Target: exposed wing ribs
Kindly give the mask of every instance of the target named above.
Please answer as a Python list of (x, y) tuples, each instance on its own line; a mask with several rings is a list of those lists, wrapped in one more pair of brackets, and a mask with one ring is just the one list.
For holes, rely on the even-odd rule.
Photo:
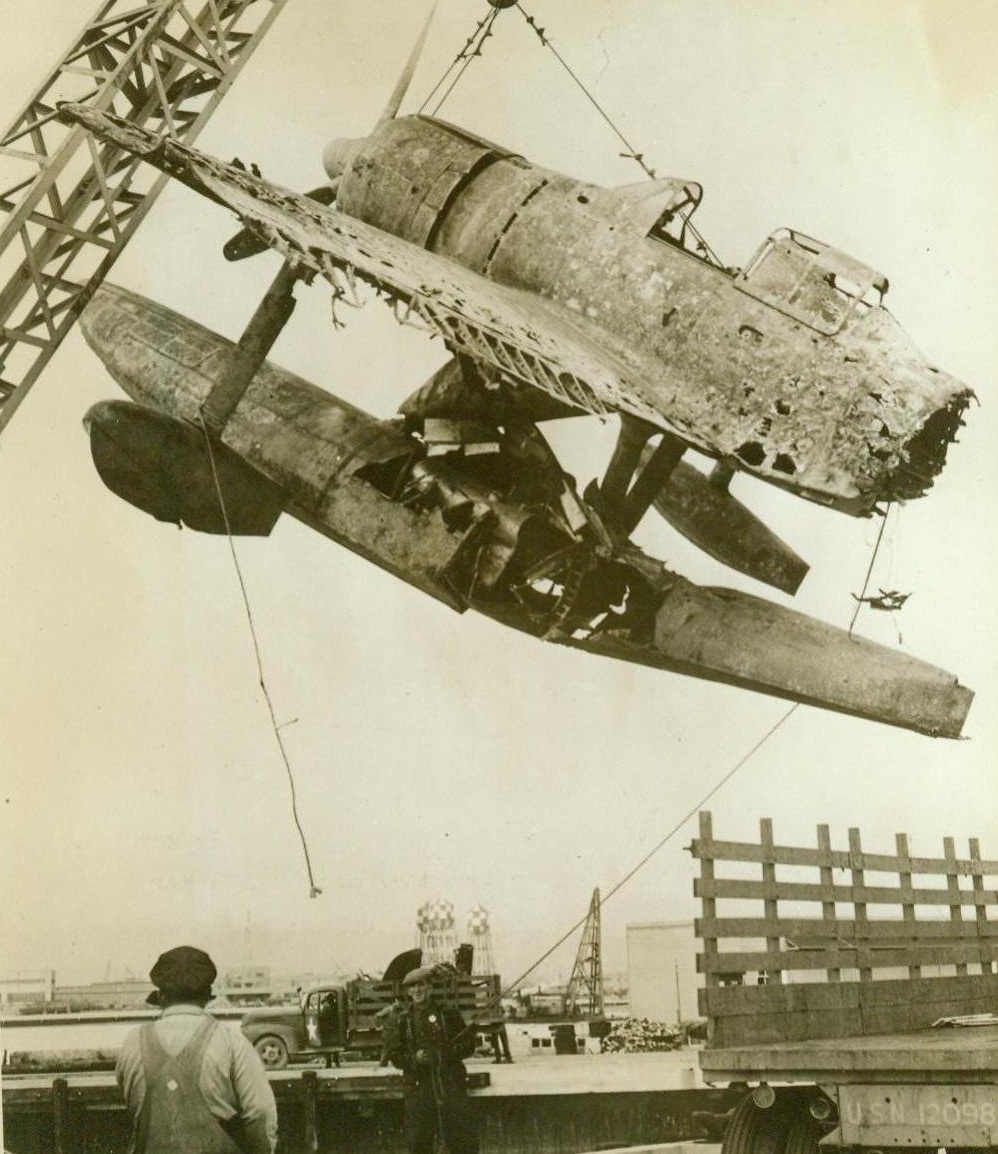
[(248, 229), (286, 258), (329, 281), (338, 292), (360, 279), (431, 327), (450, 348), (519, 381), (548, 393), (559, 401), (604, 419), (612, 411), (625, 411), (664, 427), (663, 415), (643, 398), (639, 381), (620, 356), (597, 345), (548, 304), (491, 281), (447, 259), (245, 171), (168, 139), (157, 138), (115, 118), (76, 104), (62, 108), (63, 115), (81, 122), (91, 131), (141, 155), (143, 159), (236, 213)]

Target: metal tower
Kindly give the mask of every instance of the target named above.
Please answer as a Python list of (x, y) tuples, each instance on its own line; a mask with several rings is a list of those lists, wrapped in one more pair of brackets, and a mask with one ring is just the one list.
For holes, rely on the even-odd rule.
[(601, 951), (600, 892), (597, 887), (593, 892), (589, 909), (567, 991), (567, 1011), (573, 1015), (595, 1017), (602, 1016), (604, 1007), (604, 996)]
[(474, 949), (472, 964), (472, 972), (474, 976), (494, 974), (496, 971), (491, 936), (488, 911), (479, 904), (469, 911), (467, 925), (469, 940)]
[(417, 926), (419, 931), (423, 965), (431, 965), (441, 962), (453, 962), (457, 941), (453, 903), (443, 900), (424, 903), (417, 912)]
[(0, 430), (6, 425), (145, 215), (167, 179), (115, 145), (98, 145), (81, 127), (61, 124), (55, 104), (63, 100), (81, 101), (98, 110), (114, 112), (138, 126), (189, 143), (195, 139), (287, 0), (160, 0), (106, 0), (0, 138)]

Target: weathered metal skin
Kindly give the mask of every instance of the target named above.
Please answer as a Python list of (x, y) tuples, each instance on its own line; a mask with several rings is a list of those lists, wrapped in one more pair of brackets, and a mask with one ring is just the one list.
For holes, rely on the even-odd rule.
[[(749, 275), (714, 267), (664, 230), (697, 205), (699, 188), (687, 181), (662, 181), (612, 191), (536, 167), (436, 120), (407, 116), (381, 126), (358, 149), (340, 184), (338, 202), (343, 211), (441, 253), (501, 283), (537, 294), (584, 318), (625, 363), (657, 362), (655, 405), (696, 443), (738, 468), (850, 514), (868, 514), (878, 502), (917, 497), (932, 484), (972, 394), (964, 384), (928, 364), (884, 307), (853, 300), (830, 280), (813, 277), (807, 302), (795, 281), (766, 283), (758, 267)], [(848, 286), (860, 264), (838, 253), (839, 286)], [(868, 283), (886, 288), (886, 280), (873, 274)]]
[(803, 559), (727, 490), (727, 471), (719, 465), (709, 477), (691, 465), (681, 461), (654, 500), (655, 509), (676, 529), (706, 553), (722, 563), (789, 594), (795, 594), (809, 567)]
[[(958, 736), (973, 695), (942, 670), (759, 599), (728, 590), (698, 588), (630, 545), (610, 539), (529, 422), (495, 432), (493, 451), (435, 455), (399, 421), (383, 422), (265, 361), (213, 444), (217, 456), (241, 459), (233, 500), (279, 494), (284, 511), (458, 610), (471, 608), (534, 636), (601, 654), (729, 684), (941, 736)], [(170, 500), (162, 504), (156, 489), (160, 466), (179, 442), (194, 452), (203, 433), (198, 411), (229, 365), (234, 345), (193, 322), (125, 290), (104, 286), (81, 319), (86, 338), (118, 383), (144, 409), (121, 402), (101, 403), (87, 417), (91, 438), (114, 437), (118, 454), (141, 449), (140, 470), (115, 490), (156, 516), (178, 504), (198, 511), (212, 532), (210, 469), (186, 469), (197, 492), (178, 493), (178, 474), (171, 461), (161, 480)], [(250, 510), (247, 532), (260, 529), (260, 518)], [(157, 447), (154, 428), (162, 428), (163, 444)]]
[[(366, 278), (394, 301), (416, 310), (453, 349), (590, 412), (620, 411), (650, 422), (726, 464), (852, 514), (870, 513), (878, 501), (913, 498), (929, 488), (973, 394), (966, 386), (926, 364), (884, 308), (860, 302), (847, 282), (873, 271), (823, 245), (812, 245), (810, 268), (793, 280), (788, 244), (768, 242), (743, 275), (718, 268), (683, 248), (684, 221), (700, 194), (689, 182), (668, 181), (618, 190), (601, 189), (538, 170), (437, 121), (407, 117), (381, 125), (369, 139), (350, 143), (339, 182), (344, 205), (424, 238), (427, 250), (347, 212), (333, 211), (205, 155), (81, 105), (63, 105), (60, 114), (117, 143), (234, 211), (269, 245), (337, 284), (338, 273)], [(487, 253), (476, 229), (459, 223), (484, 219), (468, 205), (480, 185), (495, 223)], [(664, 206), (666, 215), (646, 234), (651, 207)], [(461, 262), (486, 260), (485, 279)], [(433, 250), (447, 242), (449, 260)], [(874, 273), (867, 288), (887, 283)], [(446, 139), (444, 163), (435, 150)]]

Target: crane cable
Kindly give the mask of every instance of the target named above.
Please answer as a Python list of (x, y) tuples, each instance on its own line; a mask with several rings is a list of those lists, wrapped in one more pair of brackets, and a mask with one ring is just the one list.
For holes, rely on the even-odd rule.
[(231, 554), (242, 595), (256, 660), (259, 682), (269, 713), (271, 724), (287, 775), (290, 789), (291, 812), (302, 846), (309, 886), (309, 898), (315, 898), (323, 892), (315, 882), (307, 841), (298, 813), (296, 787), (290, 760), (281, 733), (282, 725), (278, 723), (272, 700), (265, 679), (261, 652), (247, 590), (235, 548), (233, 535), (219, 479), (211, 438), (202, 413), (199, 412), (199, 421), (204, 437), (220, 510), (223, 518)]
[(609, 115), (557, 50), (533, 17), (528, 15), (518, 1), (513, 5), (521, 14), (528, 25), (537, 36), (542, 46), (548, 48), (573, 81), (628, 151), (621, 155), (636, 162), (650, 179), (656, 179), (656, 171), (646, 164), (643, 153), (639, 153), (626, 138)]
[[(635, 161), (650, 179), (656, 179), (656, 171), (645, 162), (643, 153), (638, 152), (626, 138), (609, 115), (557, 50), (532, 16), (527, 14), (520, 3), (516, 0), (514, 7), (520, 12), (543, 46), (549, 49), (559, 63), (614, 133), (628, 150), (620, 156)], [(686, 219), (685, 226), (695, 239), (699, 250), (706, 260), (719, 268), (725, 267), (691, 220)]]
[(479, 22), (475, 30), (424, 100), (418, 111), (421, 115), (430, 102), (446, 81), (451, 72), (460, 64), (460, 69), (443, 94), (430, 115), (436, 116), (444, 103), (456, 86), (473, 60), (481, 56), (484, 43), (492, 34), (492, 28), (499, 14), (499, 9), (493, 7)]
[[(798, 709), (801, 703), (796, 701), (755, 743), (641, 859), (601, 897), (599, 905), (600, 910), (650, 861), (715, 794), (719, 792), (750, 759), (764, 746)], [(588, 909), (586, 915), (579, 919), (522, 973), (495, 997), (482, 1015), (487, 1015), (503, 997), (508, 996), (587, 922), (589, 915)], [(471, 1029), (481, 1018), (472, 1018), (465, 1029)]]
[[(638, 151), (623, 134), (614, 121), (555, 47), (535, 19), (524, 10), (518, 0), (513, 5), (520, 13), (543, 47), (547, 48), (626, 149), (620, 156), (635, 161), (652, 181), (657, 178), (656, 171), (645, 162), (644, 154)], [(484, 43), (492, 34), (493, 25), (502, 9), (493, 5), (491, 12), (481, 19), (476, 28), (419, 108), (419, 114), (423, 114), (424, 110), (455, 68), (460, 64), (459, 70), (438, 101), (430, 115), (436, 116), (475, 57), (481, 56)], [(695, 239), (698, 250), (708, 262), (719, 268), (726, 267), (693, 223), (688, 218), (684, 225)]]

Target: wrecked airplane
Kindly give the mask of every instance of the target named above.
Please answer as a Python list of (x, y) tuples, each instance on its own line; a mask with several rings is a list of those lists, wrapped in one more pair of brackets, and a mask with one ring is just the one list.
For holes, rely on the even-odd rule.
[[(742, 270), (723, 267), (692, 224), (702, 191), (694, 181), (665, 179), (610, 190), (562, 176), (438, 119), (398, 115), (413, 60), (370, 136), (331, 143), (323, 153), (329, 184), (304, 196), (85, 104), (62, 105), (59, 115), (162, 170), (238, 216), (242, 227), (224, 249), (231, 260), (274, 248), (285, 264), (237, 346), (125, 289), (102, 288), (83, 319), (87, 339), (132, 400), (100, 403), (87, 416), (96, 466), (112, 490), (154, 516), (211, 532), (264, 533), (286, 512), (461, 612), (469, 608), (545, 640), (935, 734), (958, 737), (973, 696), (951, 674), (756, 596), (693, 584), (635, 546), (630, 536), (652, 507), (699, 547), (728, 566), (784, 592), (795, 593), (808, 565), (729, 492), (730, 479), (740, 472), (849, 515), (869, 516), (887, 502), (917, 498), (931, 488), (973, 393), (923, 357), (884, 306), (887, 277), (834, 248), (790, 229), (775, 231)], [(292, 307), (295, 284), (327, 279), (335, 303), (367, 284), (403, 319), (417, 321), (443, 340), (451, 359), (387, 421), (380, 421), (265, 360)], [(618, 418), (619, 438), (602, 480), (579, 493), (537, 426), (554, 417)], [(683, 460), (688, 449), (714, 460), (710, 476)]]

